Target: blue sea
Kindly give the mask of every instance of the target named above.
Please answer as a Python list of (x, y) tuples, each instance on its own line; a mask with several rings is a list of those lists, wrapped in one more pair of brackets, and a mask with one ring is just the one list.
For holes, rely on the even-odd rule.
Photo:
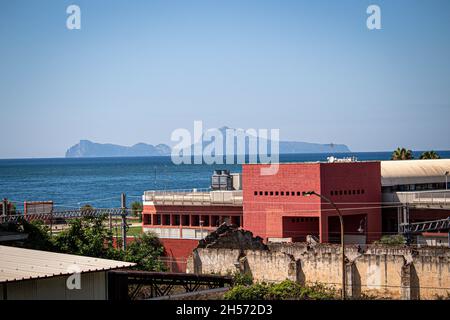
[[(0, 198), (6, 198), (15, 203), (18, 209), (22, 211), (23, 201), (37, 201), (52, 200), (57, 208), (64, 209), (78, 208), (86, 203), (98, 208), (120, 207), (120, 193), (126, 193), (128, 203), (140, 200), (144, 191), (159, 189), (167, 190), (178, 189), (208, 188), (210, 184), (210, 178), (214, 169), (227, 169), (233, 172), (241, 172), (241, 165), (177, 165), (173, 164), (170, 157), (129, 157), (125, 158), (72, 158), (0, 160)], [(280, 162), (292, 162), (325, 161), (330, 154), (286, 154), (280, 156)], [(363, 152), (361, 153), (340, 153), (334, 155), (341, 158), (355, 156), (359, 160), (388, 160), (392, 152)], [(450, 151), (437, 151), (442, 158), (450, 158)], [(414, 158), (420, 157), (420, 152), (414, 152)]]

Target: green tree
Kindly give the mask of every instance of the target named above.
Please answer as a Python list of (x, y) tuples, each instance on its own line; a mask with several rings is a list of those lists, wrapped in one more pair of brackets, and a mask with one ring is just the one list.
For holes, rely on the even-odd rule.
[(398, 148), (392, 153), (391, 160), (408, 160), (413, 159), (412, 152), (411, 150), (403, 148)]
[(437, 152), (433, 151), (426, 151), (421, 154), (420, 159), (440, 159), (440, 155)]
[(94, 210), (94, 207), (93, 206), (89, 204), (82, 205), (84, 206), (80, 209), (83, 213), (87, 213), (90, 212)]
[(66, 253), (89, 256), (101, 258), (108, 258), (116, 255), (110, 251), (114, 250), (112, 243), (112, 234), (105, 226), (105, 216), (97, 217), (86, 216), (82, 218), (69, 221), (69, 228), (63, 231), (55, 237), (55, 244), (59, 251)]
[(164, 253), (164, 248), (159, 239), (154, 233), (147, 232), (135, 237), (135, 241), (129, 243), (127, 248), (124, 254), (124, 259), (125, 261), (137, 263), (137, 269), (149, 271), (165, 271), (166, 267), (163, 262), (159, 259)]
[(52, 251), (56, 250), (55, 246), (52, 240), (50, 233), (50, 229), (43, 221), (37, 220), (30, 222), (23, 219), (19, 219), (16, 223), (11, 223), (5, 224), (0, 226), (0, 230), (13, 232), (17, 232), (22, 233), (27, 235), (27, 237), (24, 241), (18, 242), (13, 242), (9, 244), (22, 247), (38, 250)]
[(142, 221), (142, 216), (143, 206), (141, 202), (136, 201), (132, 203), (131, 206), (132, 215), (138, 217), (139, 217), (139, 221)]

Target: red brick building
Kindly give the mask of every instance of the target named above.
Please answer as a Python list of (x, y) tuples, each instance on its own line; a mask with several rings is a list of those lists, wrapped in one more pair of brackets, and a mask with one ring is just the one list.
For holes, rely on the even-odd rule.
[(336, 162), (334, 163), (280, 163), (278, 173), (274, 175), (261, 175), (261, 168), (265, 165), (255, 164), (243, 165), (243, 178), (244, 228), (270, 241), (286, 240), (299, 241), (305, 241), (307, 235), (314, 235), (320, 238), (320, 242), (330, 242), (337, 241), (340, 235), (339, 222), (335, 209), (319, 197), (314, 196), (304, 197), (303, 192), (314, 191), (327, 197), (337, 204), (344, 216), (344, 221), (346, 241), (354, 243), (361, 243), (370, 242), (379, 238), (381, 233), (381, 187), (380, 162)]

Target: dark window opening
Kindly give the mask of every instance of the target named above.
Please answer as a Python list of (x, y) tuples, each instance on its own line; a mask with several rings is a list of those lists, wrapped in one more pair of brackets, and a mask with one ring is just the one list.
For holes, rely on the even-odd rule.
[(200, 219), (199, 215), (193, 215), (192, 217), (191, 215), (191, 220), (192, 226), (199, 226), (200, 224)]

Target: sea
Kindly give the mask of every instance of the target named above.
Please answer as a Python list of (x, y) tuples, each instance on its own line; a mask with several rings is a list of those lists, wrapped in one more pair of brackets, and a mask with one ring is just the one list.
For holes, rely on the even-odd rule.
[[(127, 203), (141, 200), (145, 190), (163, 190), (198, 189), (209, 188), (211, 177), (215, 169), (229, 170), (233, 172), (241, 172), (241, 165), (217, 164), (187, 164), (177, 165), (173, 163), (170, 157), (130, 157), (116, 158), (58, 158), (36, 159), (0, 159), (0, 199), (6, 198), (15, 204), (18, 210), (23, 210), (23, 201), (53, 201), (56, 209), (76, 209), (88, 203), (96, 208), (107, 208), (120, 207), (121, 192), (127, 195)], [(319, 153), (321, 154), (280, 154), (280, 162), (305, 162), (326, 161), (331, 154)], [(357, 152), (355, 153), (341, 153), (332, 155), (339, 158), (348, 157), (356, 157), (358, 161), (373, 160), (386, 160), (390, 159), (392, 152)], [(437, 151), (442, 158), (450, 158), (450, 150), (445, 151)], [(413, 152), (414, 158), (419, 158), (421, 151)]]

